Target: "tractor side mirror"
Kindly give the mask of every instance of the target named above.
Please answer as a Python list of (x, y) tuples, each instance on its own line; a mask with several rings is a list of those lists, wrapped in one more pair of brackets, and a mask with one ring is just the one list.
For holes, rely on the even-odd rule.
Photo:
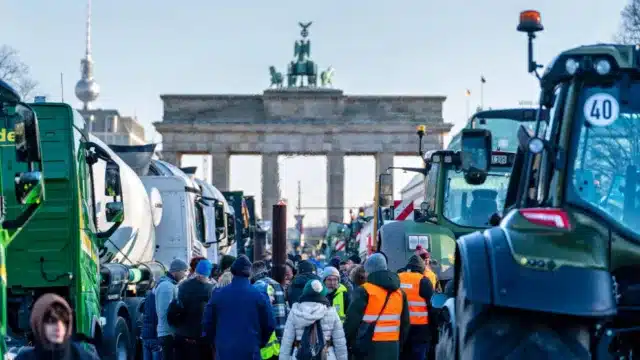
[(44, 192), (44, 180), (40, 171), (28, 171), (16, 175), (15, 182), (15, 193), (17, 202), (21, 204), (37, 204), (42, 200), (42, 196)]
[(121, 223), (124, 221), (124, 206), (123, 202), (119, 201), (114, 201), (112, 202), (106, 203), (106, 208), (105, 210), (106, 222)]
[(114, 197), (122, 195), (121, 187), (121, 183), (120, 170), (118, 165), (113, 161), (107, 161), (105, 173), (105, 195)]
[(15, 114), (16, 112), (14, 127), (16, 151), (16, 160), (23, 163), (40, 162), (41, 158), (40, 140), (38, 122), (37, 116), (33, 110), (25, 104), (18, 103), (15, 108)]
[(393, 203), (393, 175), (390, 173), (381, 173), (379, 176), (379, 203), (381, 207), (390, 207)]
[(487, 177), (491, 165), (492, 145), (491, 132), (485, 129), (463, 129), (461, 143), (462, 147), (461, 156), (461, 167), (464, 174), (465, 180), (468, 184), (475, 185), (479, 185), (484, 183)]
[(214, 205), (215, 218), (216, 234), (215, 236), (217, 241), (223, 241), (226, 237), (226, 232), (225, 219), (226, 215), (224, 209), (224, 204), (216, 199)]

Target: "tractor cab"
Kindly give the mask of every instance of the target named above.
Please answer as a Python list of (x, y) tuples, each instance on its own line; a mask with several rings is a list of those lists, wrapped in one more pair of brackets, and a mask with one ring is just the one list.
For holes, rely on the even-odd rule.
[[(449, 349), (460, 358), (519, 358), (532, 353), (544, 359), (565, 358), (568, 354), (577, 359), (633, 358), (640, 350), (637, 342), (640, 326), (640, 175), (640, 47), (634, 45), (600, 44), (581, 46), (561, 52), (540, 74), (541, 65), (534, 61), (533, 41), (543, 28), (539, 11), (529, 10), (521, 12), (518, 30), (528, 35), (528, 71), (538, 79), (540, 86), (539, 106), (533, 128), (520, 127), (517, 133), (517, 149), (505, 201), (505, 214), (497, 227), (466, 235), (457, 239), (455, 283), (455, 309), (448, 312), (461, 315), (447, 327), (453, 341), (440, 339), (440, 347)], [(471, 185), (484, 183), (493, 169), (487, 155), (492, 150), (491, 131), (486, 129), (464, 129), (461, 138), (463, 161), (466, 182)], [(496, 334), (506, 328), (518, 328), (518, 332), (488, 337), (483, 334)], [(538, 340), (534, 343), (520, 340), (534, 337)]]

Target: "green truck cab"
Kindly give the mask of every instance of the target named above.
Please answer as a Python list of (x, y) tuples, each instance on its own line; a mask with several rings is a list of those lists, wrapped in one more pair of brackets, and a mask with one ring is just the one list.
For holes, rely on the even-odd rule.
[(460, 151), (444, 150), (435, 150), (425, 154), (425, 200), (419, 210), (414, 211), (414, 219), (387, 223), (380, 228), (378, 246), (388, 256), (389, 268), (395, 271), (406, 266), (408, 260), (414, 253), (416, 246), (420, 244), (431, 253), (432, 265), (440, 281), (446, 282), (452, 278), (453, 272), (449, 270), (454, 263), (455, 239), (461, 236), (489, 226), (490, 219), (504, 203), (507, 188), (515, 154), (507, 152), (492, 152), (492, 168), (484, 184), (470, 185), (466, 183), (464, 173), (461, 169), (463, 155)]
[[(381, 228), (378, 242), (380, 249), (388, 255), (390, 269), (403, 268), (419, 243), (431, 253), (432, 262), (431, 266), (436, 273), (442, 287), (453, 278), (453, 268), (456, 238), (492, 226), (491, 220), (495, 221), (501, 214), (506, 198), (507, 190), (517, 147), (517, 139), (515, 135), (520, 125), (533, 130), (537, 109), (523, 108), (478, 111), (472, 116), (465, 128), (469, 129), (490, 130), (498, 136), (492, 137), (491, 169), (485, 182), (481, 184), (468, 184), (465, 179), (465, 172), (461, 169), (463, 156), (461, 144), (462, 132), (455, 135), (446, 150), (436, 150), (423, 154), (420, 143), (419, 152), (424, 161), (424, 169), (406, 168), (398, 168), (402, 170), (424, 173), (425, 201), (414, 212), (414, 219), (388, 223)], [(421, 141), (425, 129), (419, 128), (418, 135)]]
[[(453, 334), (439, 344), (443, 352), (455, 353), (457, 358), (525, 358), (530, 354), (547, 359), (632, 359), (640, 350), (637, 339), (640, 329), (640, 250), (640, 143), (640, 52), (637, 46), (601, 44), (577, 47), (560, 53), (541, 75), (536, 72), (540, 66), (533, 59), (533, 40), (542, 28), (539, 12), (531, 10), (521, 12), (518, 30), (527, 33), (529, 41), (528, 70), (540, 79), (540, 107), (550, 111), (548, 122), (538, 117), (534, 133), (520, 129), (514, 172), (509, 185), (504, 216), (497, 227), (463, 236), (457, 242), (455, 274), (455, 314)], [(462, 147), (487, 152), (487, 136), (469, 133), (463, 134)], [(475, 163), (479, 174), (488, 170)]]
[[(3, 174), (10, 174), (14, 177), (7, 187), (0, 185), (0, 330), (0, 359), (5, 359), (8, 353), (7, 341), (8, 337), (7, 326), (7, 282), (6, 249), (24, 226), (36, 213), (44, 203), (44, 182), (42, 178), (42, 168), (38, 119), (33, 109), (26, 104), (22, 103), (20, 97), (10, 85), (0, 80), (0, 117), (2, 117), (3, 131), (5, 137), (0, 149), (0, 182)], [(10, 192), (14, 194), (16, 203), (20, 205), (20, 210), (15, 212), (15, 218), (8, 220), (5, 215), (5, 198)], [(21, 169), (25, 164), (27, 169)]]
[[(124, 215), (119, 166), (105, 150), (90, 140), (87, 124), (79, 113), (64, 103), (38, 103), (31, 105), (39, 119), (39, 130), (42, 135), (42, 160), (45, 171), (44, 181), (48, 190), (46, 202), (14, 239), (8, 250), (7, 263), (8, 347), (16, 352), (32, 340), (29, 318), (32, 305), (43, 293), (56, 293), (68, 300), (74, 311), (74, 331), (77, 336), (92, 339), (102, 359), (131, 358), (136, 345), (134, 332), (140, 317), (140, 305), (146, 292), (154, 282), (154, 270), (145, 264), (127, 265), (115, 263), (100, 264), (99, 251), (124, 220)], [(105, 229), (98, 229), (96, 199), (98, 190), (111, 200), (104, 205), (103, 214), (111, 225)], [(104, 188), (95, 190), (94, 166), (104, 166)], [(4, 190), (7, 191), (7, 182), (11, 164), (2, 162)], [(21, 211), (17, 204), (8, 204), (7, 209), (9, 214)]]

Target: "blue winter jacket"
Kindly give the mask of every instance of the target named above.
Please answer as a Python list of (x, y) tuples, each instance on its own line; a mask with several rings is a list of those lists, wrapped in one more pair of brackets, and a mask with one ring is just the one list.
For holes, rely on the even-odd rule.
[(148, 293), (145, 298), (144, 303), (143, 322), (141, 331), (141, 335), (142, 339), (157, 339), (157, 332), (158, 318), (157, 314), (156, 307), (155, 291), (160, 282), (168, 280), (174, 281), (171, 277), (163, 276), (159, 280), (155, 287), (150, 291)]
[(268, 296), (252, 286), (248, 278), (244, 277), (234, 276), (231, 284), (215, 290), (205, 308), (203, 318), (203, 335), (215, 346), (216, 360), (261, 360), (260, 349), (266, 345), (275, 328), (275, 320), (273, 316), (272, 307)]

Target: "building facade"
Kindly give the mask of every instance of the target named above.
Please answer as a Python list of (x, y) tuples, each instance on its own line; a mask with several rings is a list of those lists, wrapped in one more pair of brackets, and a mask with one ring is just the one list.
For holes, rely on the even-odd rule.
[(112, 109), (84, 109), (79, 111), (90, 124), (90, 132), (108, 145), (146, 145), (144, 127), (133, 117), (125, 116), (121, 116), (118, 110)]

